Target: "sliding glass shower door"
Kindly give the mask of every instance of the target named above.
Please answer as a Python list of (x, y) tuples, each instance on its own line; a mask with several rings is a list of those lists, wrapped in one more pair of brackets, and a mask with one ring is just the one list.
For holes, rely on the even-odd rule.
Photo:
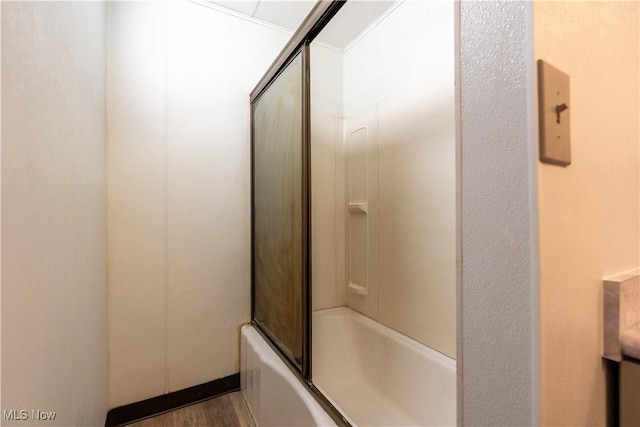
[(307, 255), (308, 223), (307, 156), (304, 115), (305, 87), (305, 46), (293, 56), (276, 77), (252, 102), (252, 230), (253, 234), (252, 261), (253, 318), (261, 330), (304, 375), (307, 370), (307, 303), (308, 266)]

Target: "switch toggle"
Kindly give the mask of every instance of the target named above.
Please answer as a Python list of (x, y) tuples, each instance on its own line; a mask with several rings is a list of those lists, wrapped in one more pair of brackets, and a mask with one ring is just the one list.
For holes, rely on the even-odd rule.
[(556, 121), (559, 125), (560, 123), (560, 113), (561, 113), (570, 107), (563, 103), (562, 105), (556, 105), (556, 109), (557, 119)]
[(542, 162), (565, 166), (571, 164), (570, 134), (569, 87), (569, 76), (542, 60), (538, 60), (538, 93), (540, 153), (540, 158)]

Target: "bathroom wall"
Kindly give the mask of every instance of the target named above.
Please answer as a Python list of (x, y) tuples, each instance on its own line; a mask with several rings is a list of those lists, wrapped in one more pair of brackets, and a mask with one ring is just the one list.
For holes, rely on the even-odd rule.
[[(449, 2), (423, 2), (405, 1), (361, 37), (346, 47), (344, 55), (344, 80), (345, 150), (366, 130), (368, 164), (369, 224), (368, 296), (361, 296), (346, 289), (346, 304), (382, 323), (455, 358), (456, 349), (456, 312), (455, 101), (454, 70), (454, 4)], [(347, 161), (345, 176), (355, 176)]]
[[(104, 424), (107, 404), (107, 292), (105, 206), (105, 4), (101, 2), (1, 2), (2, 99), (2, 333), (2, 411), (26, 410), (28, 420), (10, 421), (3, 418), (2, 425), (37, 425), (59, 426)], [(32, 417), (32, 409), (56, 413), (55, 420), (36, 422)]]
[(108, 200), (109, 324), (109, 407), (114, 407), (196, 385), (238, 372), (238, 326), (250, 320), (249, 93), (289, 38), (290, 33), (223, 13), (192, 2), (108, 2), (108, 68), (107, 91), (108, 115)]
[(458, 142), (460, 255), (461, 259), (458, 296), (458, 424), (465, 426), (539, 426), (538, 385), (538, 286), (537, 177), (534, 90), (533, 4), (527, 1), (459, 2), (458, 44), (460, 50), (457, 91), (460, 108)]
[(640, 33), (640, 4), (636, 2), (534, 2), (535, 58), (542, 58), (571, 76), (571, 126), (572, 164), (566, 168), (539, 163), (538, 170), (540, 225), (541, 345), (541, 424), (546, 425), (606, 425), (606, 386), (605, 367), (601, 358), (603, 346), (602, 279), (637, 268), (640, 262), (639, 166), (640, 162)]

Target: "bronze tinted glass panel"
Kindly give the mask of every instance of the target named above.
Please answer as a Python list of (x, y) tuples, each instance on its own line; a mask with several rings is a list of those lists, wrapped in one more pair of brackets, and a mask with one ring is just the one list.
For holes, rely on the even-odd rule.
[(304, 221), (303, 176), (303, 76), (302, 54), (298, 54), (285, 68), (253, 104), (253, 216), (254, 320), (262, 326), (289, 359), (302, 369), (304, 323), (303, 318), (304, 252), (303, 243)]

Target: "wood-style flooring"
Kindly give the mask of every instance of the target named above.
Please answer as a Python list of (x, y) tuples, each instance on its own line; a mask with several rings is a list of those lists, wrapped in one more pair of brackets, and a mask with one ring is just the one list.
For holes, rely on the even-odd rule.
[(186, 407), (135, 423), (128, 425), (132, 427), (224, 427), (256, 427), (245, 401), (240, 391), (238, 391)]

